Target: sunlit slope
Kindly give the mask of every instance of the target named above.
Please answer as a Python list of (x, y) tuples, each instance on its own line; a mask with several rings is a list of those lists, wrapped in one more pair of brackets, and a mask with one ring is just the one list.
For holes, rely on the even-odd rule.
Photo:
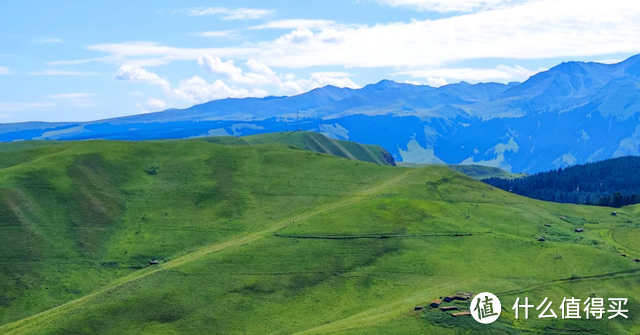
[[(485, 166), (481, 165), (459, 165), (449, 164), (448, 167), (454, 170), (464, 174), (473, 178), (477, 180), (482, 180), (488, 178), (494, 178), (511, 179), (520, 178), (527, 175), (523, 173), (512, 173), (496, 167)], [(419, 168), (432, 164), (416, 163), (407, 163), (401, 162), (396, 165), (403, 167)]]
[(474, 178), (474, 179), (481, 180), (487, 178), (498, 178), (509, 179), (520, 178), (526, 176), (526, 174), (520, 173), (511, 173), (500, 168), (478, 165), (447, 165), (452, 169), (459, 172), (463, 173)]
[[(549, 332), (636, 333), (640, 330), (639, 319), (592, 320), (516, 321), (509, 309), (518, 295), (540, 302), (544, 296), (553, 300), (556, 314), (563, 297), (628, 297), (630, 311), (640, 311), (640, 265), (632, 260), (640, 255), (640, 236), (633, 233), (640, 223), (638, 207), (622, 208), (614, 218), (610, 209), (540, 202), (500, 191), (442, 166), (408, 169), (370, 164), (274, 145), (228, 146), (200, 140), (146, 143), (93, 142), (65, 143), (65, 149), (0, 170), (0, 184), (4, 192), (2, 216), (14, 218), (1, 229), (12, 234), (0, 243), (3, 283), (9, 281), (0, 334), (307, 334), (416, 334)], [(444, 313), (414, 312), (412, 308), (458, 290), (497, 293), (506, 310), (497, 323), (481, 328), (470, 318), (452, 318)], [(161, 265), (142, 268), (151, 257), (161, 259)], [(17, 261), (32, 251), (31, 261)], [(157, 174), (148, 174), (149, 167), (159, 167)]]
[(377, 145), (364, 145), (356, 142), (331, 139), (319, 133), (309, 132), (285, 132), (283, 133), (275, 133), (255, 135), (242, 137), (241, 139), (251, 144), (264, 144), (281, 143), (312, 151), (329, 154), (341, 157), (375, 163), (385, 165), (394, 165), (391, 155)]
[[(55, 143), (45, 146), (41, 143), (4, 145), (0, 154), (0, 300), (0, 325), (16, 320), (84, 295), (118, 277), (129, 274), (147, 265), (150, 259), (168, 260), (193, 251), (200, 246), (216, 243), (261, 229), (264, 225), (307, 210), (317, 205), (343, 197), (395, 174), (395, 170), (301, 150), (293, 150), (284, 145), (233, 146), (213, 144), (203, 140), (164, 142), (114, 142), (100, 141)], [(309, 173), (308, 166), (316, 168), (313, 174)]]

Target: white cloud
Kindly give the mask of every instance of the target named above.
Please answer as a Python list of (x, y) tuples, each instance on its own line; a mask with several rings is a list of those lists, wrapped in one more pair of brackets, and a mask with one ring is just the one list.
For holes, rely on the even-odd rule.
[(255, 59), (271, 67), (298, 68), (317, 66), (372, 67), (390, 67), (404, 72), (412, 69), (445, 67), (454, 62), (477, 59), (540, 59), (570, 57), (581, 57), (640, 52), (640, 44), (632, 42), (640, 39), (640, 1), (609, 0), (604, 6), (601, 2), (576, 0), (537, 0), (524, 3), (517, 1), (509, 6), (500, 6), (486, 10), (446, 18), (381, 24), (369, 26), (333, 25), (313, 32), (308, 28), (301, 28), (273, 40), (254, 44), (243, 44), (236, 47), (206, 48), (178, 48), (146, 42), (136, 42), (90, 45), (87, 49), (107, 54), (97, 60), (109, 62), (133, 64), (150, 63), (154, 60), (158, 64), (179, 60), (195, 60), (204, 54), (233, 59)]
[(298, 94), (319, 87), (330, 85), (341, 87), (357, 88), (360, 87), (348, 78), (350, 74), (342, 72), (322, 72), (312, 73), (310, 79), (303, 79), (295, 80), (295, 76), (286, 74), (284, 82), (279, 75), (268, 66), (251, 58), (246, 64), (251, 72), (245, 72), (240, 68), (235, 66), (232, 60), (224, 62), (220, 58), (209, 55), (204, 55), (198, 59), (199, 65), (209, 73), (214, 74), (232, 83), (249, 87), (261, 87), (269, 85), (277, 86), (284, 92), (288, 94)]
[(306, 28), (302, 28), (294, 31), (279, 38), (274, 42), (275, 44), (286, 45), (293, 44), (295, 45), (304, 44), (312, 41), (314, 34), (312, 31)]
[(278, 20), (269, 22), (265, 24), (253, 26), (247, 29), (298, 29), (302, 28), (313, 29), (327, 28), (335, 24), (335, 21), (325, 20), (316, 20), (294, 19), (287, 20)]
[(231, 60), (224, 62), (218, 57), (216, 57), (209, 55), (203, 55), (198, 59), (198, 63), (203, 69), (209, 73), (218, 75), (226, 79), (235, 80), (242, 76), (242, 69), (238, 68), (234, 66), (234, 62)]
[(86, 59), (72, 60), (53, 61), (49, 61), (45, 64), (50, 65), (78, 65), (83, 64), (100, 61), (107, 61), (110, 59), (107, 57), (99, 57), (97, 58)]
[(192, 35), (196, 36), (214, 38), (238, 38), (239, 36), (238, 32), (234, 30), (227, 30), (223, 31), (210, 31), (194, 33)]
[(444, 78), (440, 78), (428, 77), (426, 80), (426, 85), (434, 87), (440, 87), (448, 84), (448, 83)]
[(0, 75), (5, 75), (10, 74), (10, 71), (8, 67), (0, 66)]
[(441, 0), (375, 0), (380, 4), (393, 7), (404, 7), (420, 11), (447, 12), (470, 12), (478, 10), (484, 10), (521, 2), (525, 2), (521, 0)]
[(536, 73), (546, 69), (540, 69), (536, 71), (529, 70), (519, 66), (512, 67), (501, 65), (492, 69), (466, 68), (448, 68), (430, 69), (401, 71), (396, 74), (410, 75), (413, 78), (427, 78), (427, 81), (430, 86), (441, 86), (447, 83), (445, 79), (460, 80), (475, 82), (494, 80), (503, 81), (524, 81)]
[(250, 96), (265, 96), (267, 92), (260, 90), (255, 90), (250, 92), (246, 89), (236, 89), (228, 86), (220, 80), (216, 80), (213, 84), (209, 84), (203, 79), (197, 76), (195, 76), (190, 79), (184, 80), (180, 82), (176, 89), (172, 91), (173, 96), (179, 99), (192, 103), (201, 103), (213, 100), (227, 98), (242, 98)]
[(239, 8), (233, 9), (221, 7), (212, 7), (210, 8), (196, 8), (188, 10), (189, 16), (217, 15), (223, 15), (223, 20), (243, 20), (258, 19), (272, 14), (276, 11), (272, 10), (261, 9), (245, 8)]
[(153, 98), (149, 98), (146, 103), (145, 106), (145, 111), (143, 111), (143, 113), (147, 113), (159, 111), (164, 110), (168, 107), (165, 101)]
[(158, 75), (143, 68), (137, 65), (122, 65), (117, 72), (115, 77), (117, 80), (130, 81), (137, 81), (159, 86), (166, 90), (170, 90), (170, 83), (164, 79), (160, 78)]
[(129, 65), (150, 66), (163, 65), (172, 61), (183, 60), (196, 60), (204, 54), (214, 54), (219, 57), (238, 58), (250, 58), (249, 55), (259, 53), (260, 48), (256, 46), (246, 46), (234, 48), (181, 48), (164, 46), (157, 43), (156, 42), (130, 42), (90, 45), (86, 47), (89, 50), (101, 52), (108, 54), (104, 57), (74, 60), (66, 60), (49, 62), (48, 65), (71, 65), (84, 64), (92, 62), (123, 63)]
[(345, 87), (350, 88), (360, 88), (360, 86), (355, 83), (350, 79), (345, 77), (345, 78), (328, 77), (317, 73), (310, 75), (312, 76), (308, 79), (291, 80), (283, 83), (282, 87), (283, 91), (289, 94), (298, 94), (320, 87), (330, 85), (343, 88)]
[(623, 59), (607, 59), (605, 60), (599, 60), (595, 61), (596, 63), (609, 64), (616, 64), (621, 62), (625, 60)]
[(63, 43), (63, 41), (61, 39), (57, 38), (42, 38), (32, 41), (35, 43), (47, 44), (56, 43)]
[(269, 85), (279, 85), (280, 81), (275, 72), (265, 65), (253, 59), (249, 60), (246, 65), (253, 72), (243, 73), (242, 69), (235, 66), (233, 61), (229, 60), (224, 63), (220, 58), (209, 55), (203, 55), (198, 60), (198, 64), (206, 71), (211, 74), (214, 74), (233, 83), (253, 87)]
[(440, 87), (448, 84), (448, 82), (443, 78), (427, 77), (425, 83), (413, 80), (409, 80), (405, 81), (405, 83), (415, 85), (427, 85), (433, 87)]
[(145, 95), (141, 92), (137, 91), (133, 91), (128, 93), (132, 96), (141, 96)]
[(39, 71), (29, 72), (28, 75), (45, 76), (90, 76), (99, 75), (99, 73), (95, 72), (77, 71), (55, 70), (45, 70), (43, 71)]

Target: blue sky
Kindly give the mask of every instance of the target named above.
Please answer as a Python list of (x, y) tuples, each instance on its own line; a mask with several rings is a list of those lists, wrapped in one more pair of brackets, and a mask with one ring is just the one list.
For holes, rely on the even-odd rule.
[(640, 4), (631, 1), (523, 0), (362, 0), (322, 1), (38, 1), (0, 1), (0, 123), (31, 121), (87, 121), (188, 106), (220, 98), (296, 94), (324, 85), (359, 87), (384, 79), (436, 86), (454, 82), (523, 81), (534, 74), (567, 60), (615, 62), (640, 52)]

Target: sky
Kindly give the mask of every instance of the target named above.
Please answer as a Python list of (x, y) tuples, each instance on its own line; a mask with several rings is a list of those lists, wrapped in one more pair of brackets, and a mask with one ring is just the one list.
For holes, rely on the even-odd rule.
[(326, 85), (357, 88), (386, 79), (420, 85), (440, 86), (460, 82), (521, 82), (564, 61), (591, 61), (615, 63), (640, 52), (640, 2), (616, 0), (431, 0), (213, 1), (209, 0), (189, 1), (140, 0), (136, 1), (64, 1), (0, 0), (0, 123), (35, 121), (88, 121), (185, 107), (217, 99), (299, 94)]

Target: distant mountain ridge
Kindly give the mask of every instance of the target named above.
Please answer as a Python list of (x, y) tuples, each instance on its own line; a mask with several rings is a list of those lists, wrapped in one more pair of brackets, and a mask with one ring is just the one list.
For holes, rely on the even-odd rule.
[[(217, 100), (183, 109), (171, 109), (161, 112), (91, 122), (67, 123), (44, 123), (40, 122), (0, 125), (0, 141), (43, 139), (75, 140), (96, 139), (138, 140), (229, 135), (238, 136), (300, 129), (320, 133), (332, 138), (382, 146), (399, 162), (422, 163), (471, 164), (497, 167), (508, 171), (532, 173), (620, 156), (637, 155), (640, 151), (640, 54), (617, 64), (566, 62), (533, 76), (523, 83), (488, 83), (470, 84), (465, 82), (438, 87), (405, 84), (386, 80), (357, 89), (326, 86), (295, 96)], [(301, 122), (296, 126), (296, 114), (299, 110)]]

